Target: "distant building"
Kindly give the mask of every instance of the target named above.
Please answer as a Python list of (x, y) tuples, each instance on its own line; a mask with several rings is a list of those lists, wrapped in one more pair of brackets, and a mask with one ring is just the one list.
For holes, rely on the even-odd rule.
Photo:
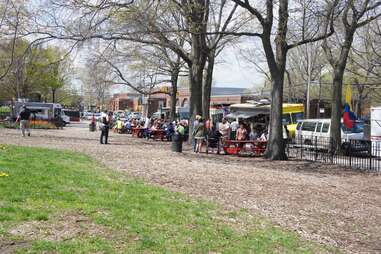
[[(211, 106), (227, 106), (232, 104), (245, 102), (252, 99), (258, 95), (252, 93), (245, 88), (227, 87), (212, 87), (211, 96)], [(176, 106), (180, 107), (184, 107), (189, 105), (190, 95), (189, 88), (179, 88), (178, 91)], [(166, 94), (155, 94), (150, 97), (157, 99), (166, 101), (165, 104), (168, 107), (170, 104), (170, 96)]]
[[(232, 104), (241, 103), (258, 98), (258, 94), (254, 94), (245, 88), (227, 87), (212, 87), (211, 98), (211, 108), (217, 108), (230, 105)], [(128, 109), (129, 110), (136, 111), (141, 110), (142, 100), (142, 95), (131, 93), (124, 93), (120, 94), (114, 94), (110, 102), (110, 110), (115, 111)], [(148, 109), (149, 114), (159, 111), (162, 108), (168, 108), (171, 104), (171, 96), (167, 93), (160, 93), (158, 88), (154, 93), (149, 96)], [(190, 96), (189, 88), (179, 88), (178, 90), (176, 103), (177, 107), (185, 107), (189, 106)]]
[(140, 109), (142, 95), (135, 93), (117, 93), (119, 94), (114, 94), (111, 99), (109, 105), (109, 110), (114, 111), (122, 111), (126, 110), (135, 111), (139, 111)]

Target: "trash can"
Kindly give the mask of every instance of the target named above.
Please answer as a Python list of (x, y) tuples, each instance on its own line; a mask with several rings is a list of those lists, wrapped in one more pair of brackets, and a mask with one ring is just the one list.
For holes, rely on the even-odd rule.
[(96, 129), (96, 124), (92, 123), (90, 123), (89, 126), (89, 130), (90, 132), (94, 132)]
[(173, 152), (177, 152), (181, 153), (182, 151), (182, 137), (177, 133), (176, 133), (172, 135), (172, 150)]

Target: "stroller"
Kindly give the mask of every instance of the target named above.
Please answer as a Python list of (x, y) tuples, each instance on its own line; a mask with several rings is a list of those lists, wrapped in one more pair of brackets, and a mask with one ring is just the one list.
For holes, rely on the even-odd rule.
[(221, 153), (220, 152), (220, 142), (222, 134), (213, 127), (212, 128), (208, 133), (206, 139), (207, 143), (207, 147), (206, 152), (207, 154), (209, 152), (209, 148), (212, 148), (212, 153), (216, 147), (217, 149), (217, 154)]

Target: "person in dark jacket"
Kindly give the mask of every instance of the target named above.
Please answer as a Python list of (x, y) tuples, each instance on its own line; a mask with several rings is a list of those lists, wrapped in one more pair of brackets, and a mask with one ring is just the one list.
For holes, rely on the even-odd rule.
[(214, 148), (217, 148), (217, 152), (219, 153), (219, 150), (220, 140), (222, 136), (222, 134), (218, 131), (214, 125), (213, 124), (208, 132), (207, 136), (208, 140), (208, 145), (207, 149), (211, 148), (211, 152), (213, 153), (214, 152)]
[(110, 124), (110, 119), (108, 114), (107, 116), (107, 111), (105, 111), (101, 116), (101, 122), (100, 126), (101, 132), (100, 140), (100, 144), (108, 144), (108, 139)]
[(16, 122), (20, 121), (20, 127), (22, 134), (23, 137), (25, 137), (25, 133), (27, 132), (27, 135), (30, 136), (31, 134), (29, 127), (29, 122), (31, 115), (31, 111), (24, 105), (23, 105), (19, 115), (16, 120)]

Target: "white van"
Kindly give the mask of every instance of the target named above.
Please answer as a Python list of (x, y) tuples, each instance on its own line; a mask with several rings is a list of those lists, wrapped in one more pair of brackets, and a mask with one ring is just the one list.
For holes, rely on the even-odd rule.
[[(314, 144), (316, 138), (319, 143), (329, 142), (330, 133), (331, 125), (331, 119), (305, 119), (307, 120), (302, 120), (298, 122), (296, 129), (296, 143), (300, 144), (302, 138), (304, 144), (309, 145)], [(363, 126), (360, 122), (356, 122), (353, 129), (349, 129), (342, 125), (341, 126), (341, 131), (342, 143), (348, 142), (350, 140), (364, 140), (364, 135)]]

